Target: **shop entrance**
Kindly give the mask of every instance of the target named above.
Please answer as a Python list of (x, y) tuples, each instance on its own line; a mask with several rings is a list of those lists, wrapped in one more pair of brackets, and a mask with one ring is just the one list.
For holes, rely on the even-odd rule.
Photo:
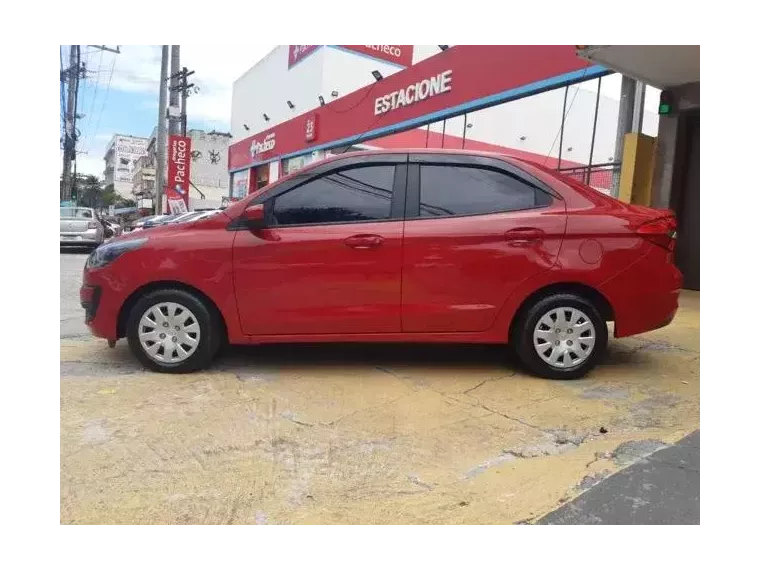
[(255, 174), (255, 190), (259, 190), (265, 186), (269, 183), (269, 164), (265, 164), (256, 169)]
[(678, 220), (676, 251), (676, 262), (684, 277), (684, 288), (698, 291), (700, 287), (700, 182), (699, 178), (700, 150), (700, 143), (699, 110), (684, 114), (684, 122), (683, 139), (684, 143), (683, 164), (683, 174), (679, 190), (674, 197), (675, 202), (671, 207), (675, 210)]

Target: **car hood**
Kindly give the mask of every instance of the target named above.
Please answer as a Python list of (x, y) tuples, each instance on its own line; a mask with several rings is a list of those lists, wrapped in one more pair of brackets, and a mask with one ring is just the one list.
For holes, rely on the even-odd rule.
[(154, 238), (180, 234), (190, 230), (204, 228), (224, 227), (232, 220), (221, 210), (218, 215), (211, 216), (198, 220), (173, 224), (168, 224), (147, 228), (143, 228), (139, 232), (122, 234), (112, 239), (109, 243), (119, 242), (132, 239), (146, 238)]

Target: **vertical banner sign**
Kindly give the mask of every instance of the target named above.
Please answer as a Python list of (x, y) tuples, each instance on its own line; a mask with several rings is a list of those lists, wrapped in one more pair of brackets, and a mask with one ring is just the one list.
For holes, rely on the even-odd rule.
[(168, 182), (166, 193), (170, 213), (180, 213), (188, 211), (189, 199), (191, 138), (172, 134), (169, 138), (168, 167)]
[(317, 114), (311, 114), (306, 117), (305, 124), (305, 142), (314, 142), (317, 138)]

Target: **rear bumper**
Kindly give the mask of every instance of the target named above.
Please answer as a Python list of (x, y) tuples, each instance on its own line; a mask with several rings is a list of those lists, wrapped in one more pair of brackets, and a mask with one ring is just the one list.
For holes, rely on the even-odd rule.
[(88, 230), (84, 232), (69, 232), (60, 234), (60, 245), (98, 245), (103, 242), (103, 232), (94, 228), (93, 230)]
[(615, 322), (614, 336), (619, 338), (638, 334), (664, 327), (672, 322), (678, 310), (678, 301), (683, 282), (682, 273), (673, 265), (662, 261), (643, 258), (621, 274), (604, 284), (602, 290), (613, 306)]

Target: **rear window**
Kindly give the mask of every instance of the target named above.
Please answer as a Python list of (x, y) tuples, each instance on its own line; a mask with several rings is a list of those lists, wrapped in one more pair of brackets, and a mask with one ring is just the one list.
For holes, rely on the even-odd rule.
[(91, 219), (94, 217), (91, 209), (83, 208), (60, 208), (60, 217), (65, 218), (78, 218)]

